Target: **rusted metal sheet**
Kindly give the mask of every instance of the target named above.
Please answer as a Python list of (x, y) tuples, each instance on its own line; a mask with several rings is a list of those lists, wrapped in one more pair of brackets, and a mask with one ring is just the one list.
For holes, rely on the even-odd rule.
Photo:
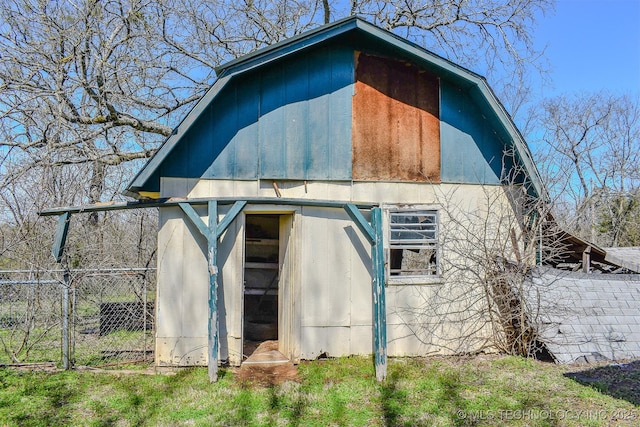
[(353, 178), (357, 180), (380, 180), (440, 182), (440, 132), (439, 109), (439, 81), (437, 77), (411, 63), (356, 52), (356, 73), (355, 94), (353, 98)]

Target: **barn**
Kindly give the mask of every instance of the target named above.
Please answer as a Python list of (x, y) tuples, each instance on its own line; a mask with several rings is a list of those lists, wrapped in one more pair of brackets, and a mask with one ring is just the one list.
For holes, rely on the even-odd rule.
[[(279, 351), (293, 362), (322, 356), (375, 355), (377, 378), (385, 378), (387, 357), (470, 352), (484, 349), (492, 330), (474, 325), (467, 307), (456, 305), (467, 297), (455, 281), (467, 280), (451, 274), (452, 258), (460, 258), (451, 206), (480, 218), (501, 213), (518, 214), (504, 185), (506, 179), (534, 197), (543, 193), (541, 183), (524, 140), (484, 78), (355, 16), (301, 34), (230, 62), (217, 69), (218, 79), (127, 187), (127, 194), (139, 200), (162, 199), (159, 214), (155, 360), (159, 366), (208, 365), (213, 380), (219, 363), (242, 364), (250, 341), (277, 340)], [(428, 302), (438, 299), (446, 302), (448, 310), (432, 310)], [(499, 202), (489, 207), (486, 195)]]

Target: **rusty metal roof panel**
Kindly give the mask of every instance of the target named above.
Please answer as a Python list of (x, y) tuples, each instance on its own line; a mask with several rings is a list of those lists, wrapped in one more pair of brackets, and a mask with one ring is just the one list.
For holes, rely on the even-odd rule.
[(407, 62), (361, 53), (356, 54), (356, 91), (353, 101), (354, 106), (352, 135), (353, 139), (353, 176), (355, 180), (370, 180), (440, 182), (440, 153), (439, 82), (437, 77)]

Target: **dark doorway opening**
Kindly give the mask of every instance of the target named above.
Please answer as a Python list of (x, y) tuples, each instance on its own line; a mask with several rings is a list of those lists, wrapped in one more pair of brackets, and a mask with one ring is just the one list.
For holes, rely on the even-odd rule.
[(278, 298), (280, 235), (280, 215), (266, 214), (247, 214), (245, 224), (244, 294), (244, 331), (243, 352), (245, 357), (251, 354), (261, 342), (278, 339)]

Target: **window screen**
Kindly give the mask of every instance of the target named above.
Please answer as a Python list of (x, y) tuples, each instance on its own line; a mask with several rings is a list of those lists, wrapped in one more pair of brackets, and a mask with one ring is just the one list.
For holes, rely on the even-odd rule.
[(419, 211), (390, 211), (390, 230), (389, 257), (390, 275), (395, 276), (433, 276), (439, 274), (438, 261), (438, 215), (436, 210), (421, 210)]

